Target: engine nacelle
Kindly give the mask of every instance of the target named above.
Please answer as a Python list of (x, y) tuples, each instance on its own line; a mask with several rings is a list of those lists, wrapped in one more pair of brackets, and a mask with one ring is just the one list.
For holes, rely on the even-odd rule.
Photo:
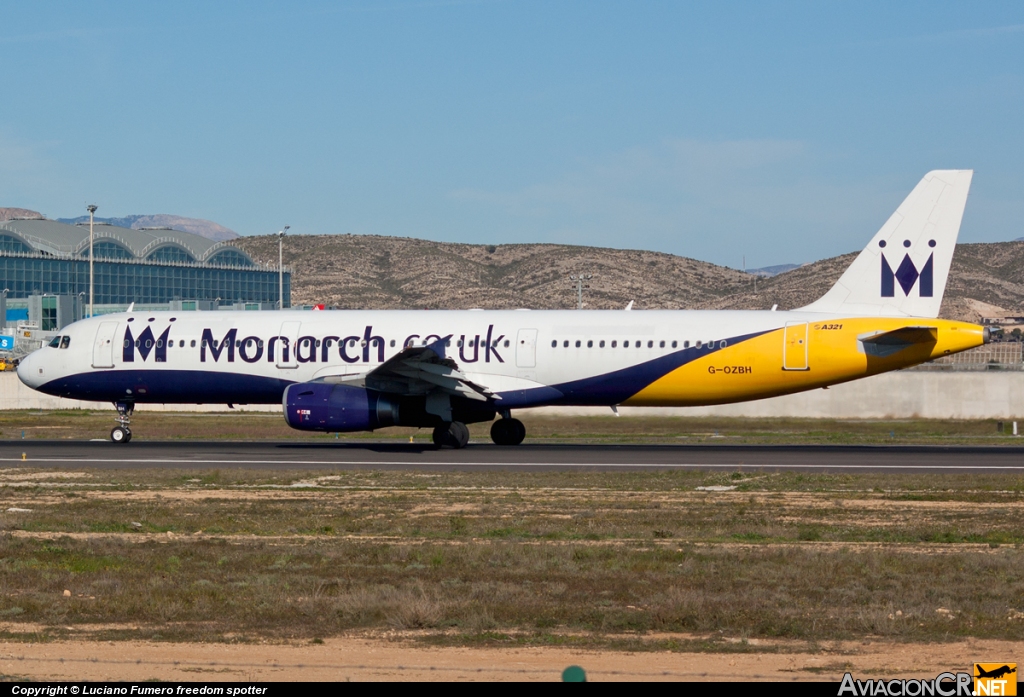
[(293, 384), (287, 387), (283, 395), (284, 418), (291, 427), (300, 430), (338, 432), (371, 431), (380, 428), (395, 425), (398, 421), (398, 403), (382, 393), (348, 385), (313, 382)]

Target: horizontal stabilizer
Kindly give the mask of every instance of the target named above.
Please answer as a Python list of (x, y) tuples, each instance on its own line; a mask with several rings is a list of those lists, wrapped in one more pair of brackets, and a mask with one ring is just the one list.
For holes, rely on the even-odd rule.
[(880, 357), (887, 357), (913, 345), (936, 344), (938, 337), (938, 327), (917, 326), (915, 327), (904, 327), (894, 330), (866, 336), (858, 337), (866, 355)]

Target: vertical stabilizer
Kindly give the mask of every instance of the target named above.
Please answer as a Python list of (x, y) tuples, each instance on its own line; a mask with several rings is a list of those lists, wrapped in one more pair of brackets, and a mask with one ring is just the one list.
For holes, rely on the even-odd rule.
[(934, 170), (923, 178), (832, 288), (819, 300), (801, 309), (805, 311), (835, 313), (846, 315), (938, 317), (940, 307), (973, 173), (973, 170)]

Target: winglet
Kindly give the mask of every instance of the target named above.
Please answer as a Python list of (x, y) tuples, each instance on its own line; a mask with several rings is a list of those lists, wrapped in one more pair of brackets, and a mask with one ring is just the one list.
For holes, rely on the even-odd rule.
[(424, 348), (435, 353), (440, 360), (444, 360), (446, 357), (447, 342), (454, 336), (450, 334), (425, 346)]

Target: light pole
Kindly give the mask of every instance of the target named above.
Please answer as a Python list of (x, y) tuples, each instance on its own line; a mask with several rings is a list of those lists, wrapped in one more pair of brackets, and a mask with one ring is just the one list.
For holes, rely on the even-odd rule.
[(578, 275), (572, 275), (569, 277), (576, 287), (578, 302), (578, 309), (582, 310), (583, 306), (582, 295), (582, 289), (591, 287), (587, 283), (585, 286), (585, 281), (589, 281), (593, 277), (592, 274), (580, 274)]
[(283, 229), (279, 232), (279, 310), (283, 310), (283, 241), (286, 231), (290, 229), (290, 225), (285, 225)]
[(91, 318), (94, 313), (94, 256), (93, 252), (94, 240), (94, 231), (93, 227), (94, 219), (94, 214), (98, 207), (91, 203), (87, 207), (90, 217), (90, 231), (89, 254), (89, 317)]

